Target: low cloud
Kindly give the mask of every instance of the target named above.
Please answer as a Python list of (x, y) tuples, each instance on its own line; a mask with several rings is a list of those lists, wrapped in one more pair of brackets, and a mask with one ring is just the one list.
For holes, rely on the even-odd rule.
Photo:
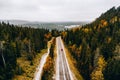
[(91, 21), (98, 17), (102, 13), (109, 9), (110, 8), (114, 6), (119, 6), (120, 2), (120, 0), (0, 0), (0, 19), (18, 19), (22, 20), (39, 21), (71, 21)]

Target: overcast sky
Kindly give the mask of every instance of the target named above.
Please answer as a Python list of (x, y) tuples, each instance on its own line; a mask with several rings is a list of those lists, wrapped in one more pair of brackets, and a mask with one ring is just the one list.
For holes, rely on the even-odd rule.
[(100, 14), (104, 12), (114, 6), (120, 6), (120, 0), (0, 0), (0, 19), (14, 19), (21, 20), (38, 21), (50, 22), (57, 21), (91, 21), (100, 16)]

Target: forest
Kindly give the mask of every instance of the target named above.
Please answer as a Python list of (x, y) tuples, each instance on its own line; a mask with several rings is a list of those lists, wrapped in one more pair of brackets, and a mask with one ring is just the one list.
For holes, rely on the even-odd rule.
[(61, 35), (73, 57), (77, 62), (75, 65), (79, 71), (79, 73), (83, 76), (84, 80), (116, 80), (120, 79), (120, 7), (117, 8), (113, 7), (110, 9), (101, 15), (101, 16), (91, 23), (85, 25), (80, 28), (76, 28), (62, 32), (61, 31)]
[(31, 62), (31, 66), (33, 64), (32, 61), (41, 50), (47, 48), (47, 43), (49, 39), (50, 41), (51, 37), (51, 32), (50, 34), (49, 30), (45, 29), (37, 29), (28, 27), (24, 27), (20, 26), (10, 25), (8, 22), (7, 24), (3, 22), (1, 22), (0, 25), (0, 80), (11, 80), (14, 75), (16, 74), (20, 74), (22, 73), (22, 69), (20, 67), (17, 63), (17, 58), (22, 57), (20, 56), (25, 56), (27, 60), (29, 60)]

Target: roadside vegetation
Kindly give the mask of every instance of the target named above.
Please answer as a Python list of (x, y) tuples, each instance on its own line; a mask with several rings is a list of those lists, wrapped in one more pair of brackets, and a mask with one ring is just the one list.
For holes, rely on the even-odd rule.
[(65, 46), (65, 50), (67, 59), (70, 66), (71, 72), (72, 70), (72, 75), (74, 79), (75, 80), (83, 80), (83, 79), (81, 75), (76, 66), (77, 64), (77, 62), (70, 53), (67, 47), (68, 46)]
[(72, 75), (74, 79), (75, 80), (84, 80), (76, 67), (77, 63), (76, 61), (70, 53), (67, 47), (68, 46), (65, 46), (65, 50), (67, 59), (70, 66), (70, 68), (73, 74)]
[(26, 60), (26, 58), (25, 57), (21, 57), (17, 59), (17, 63), (19, 66), (17, 69), (17, 73), (13, 79), (14, 80), (33, 80), (36, 69), (37, 66), (39, 65), (40, 61), (41, 58), (44, 53), (47, 53), (47, 49), (43, 49), (40, 53), (39, 52), (33, 60), (32, 63), (30, 61)]
[(42, 80), (53, 80), (54, 79), (55, 69), (55, 59), (54, 61), (55, 57), (55, 47), (56, 43), (55, 45), (56, 41), (55, 43), (56, 39), (54, 37), (53, 40), (51, 42), (50, 51), (49, 56), (48, 56), (45, 64), (43, 70), (42, 76)]

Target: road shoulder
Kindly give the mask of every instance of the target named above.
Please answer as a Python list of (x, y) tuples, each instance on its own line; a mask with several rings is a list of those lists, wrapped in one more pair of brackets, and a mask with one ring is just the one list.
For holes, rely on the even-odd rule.
[(71, 72), (72, 70), (72, 75), (74, 79), (75, 80), (83, 80), (82, 76), (80, 74), (75, 66), (76, 62), (74, 58), (72, 56), (67, 48), (67, 47), (62, 40), (65, 50), (66, 54), (66, 55), (68, 62), (68, 63), (70, 66)]

